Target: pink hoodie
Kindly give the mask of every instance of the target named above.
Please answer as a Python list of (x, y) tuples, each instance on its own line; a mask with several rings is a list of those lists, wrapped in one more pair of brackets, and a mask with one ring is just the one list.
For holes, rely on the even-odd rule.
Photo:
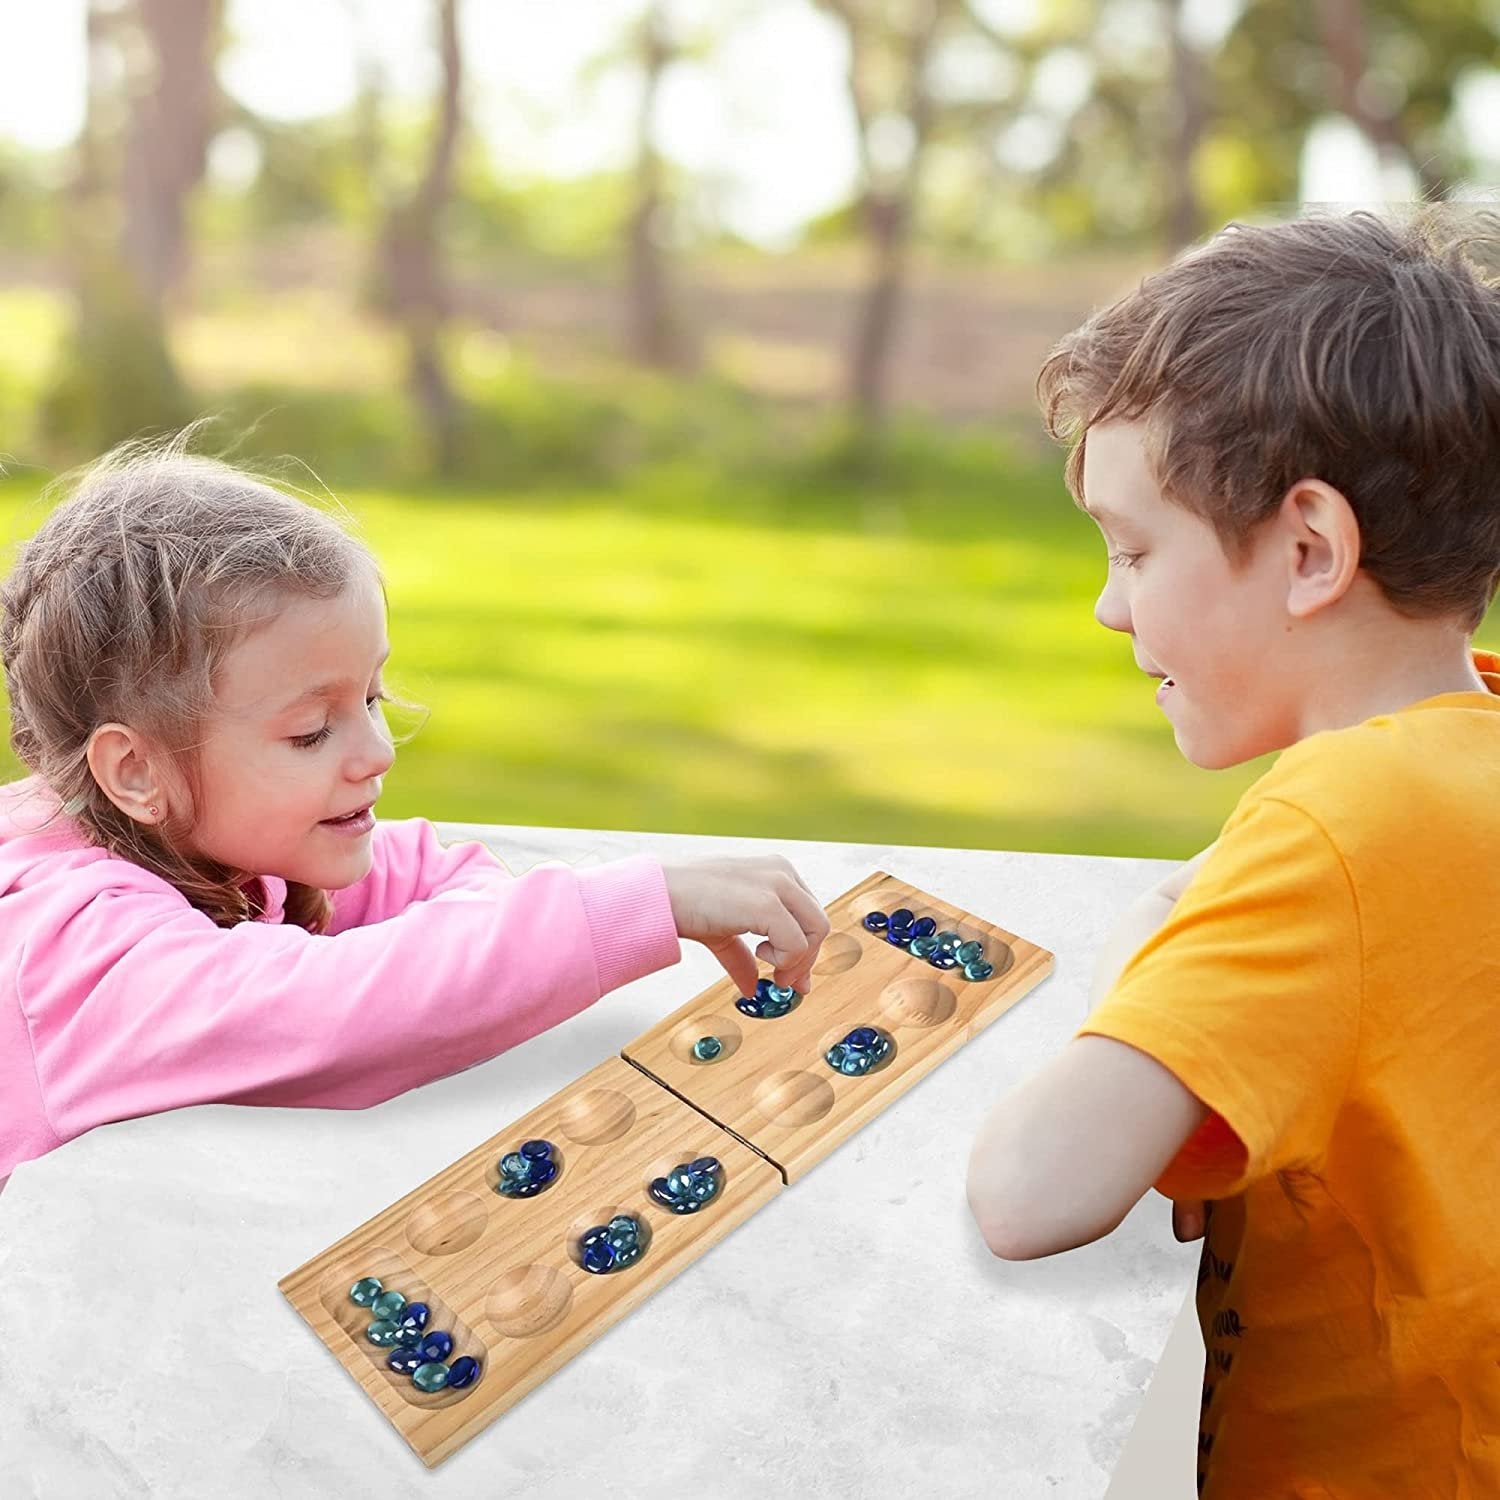
[(66, 815), (39, 829), (57, 799), (32, 779), (0, 788), (0, 1176), (101, 1123), (206, 1102), (361, 1108), (487, 1059), (586, 1008), (606, 992), (678, 961), (680, 950), (664, 876), (658, 862), (643, 855), (581, 870), (553, 863), (513, 879), (478, 841), (444, 848), (424, 818), (376, 824), (369, 875), (333, 896), (335, 920), (325, 936), (283, 923), (285, 881), (263, 876), (268, 910), (256, 920), (221, 929), (158, 875), (86, 843)]

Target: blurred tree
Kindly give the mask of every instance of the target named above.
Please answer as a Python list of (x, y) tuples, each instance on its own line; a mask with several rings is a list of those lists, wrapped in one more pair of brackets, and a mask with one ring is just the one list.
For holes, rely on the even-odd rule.
[(675, 37), (666, 0), (652, 0), (636, 28), (636, 46), (641, 74), (641, 90), (636, 131), (635, 198), (628, 227), (629, 267), (629, 319), (631, 346), (635, 357), (647, 364), (666, 369), (681, 369), (689, 363), (687, 344), (669, 288), (663, 248), (667, 210), (663, 200), (663, 163), (655, 138), (656, 109), (663, 75), (678, 54), (679, 43)]
[(1203, 216), (1196, 175), (1198, 156), (1208, 122), (1208, 68), (1204, 53), (1187, 32), (1185, 22), (1186, 0), (1162, 0), (1170, 60), (1172, 119), (1167, 150), (1163, 153), (1167, 180), (1164, 237), (1169, 255), (1194, 242), (1203, 231)]
[(815, 0), (842, 25), (848, 47), (847, 79), (859, 153), (861, 218), (870, 245), (873, 268), (856, 319), (848, 373), (849, 398), (857, 427), (868, 436), (884, 424), (888, 398), (888, 367), (900, 313), (922, 174), (939, 106), (930, 75), (931, 59), (946, 30), (965, 13), (962, 0)]
[(86, 10), (86, 102), (72, 195), (77, 323), (55, 379), (42, 404), (43, 431), (69, 445), (100, 447), (151, 425), (177, 425), (186, 415), (186, 397), (165, 337), (165, 301), (183, 278), (187, 264), (186, 205), (203, 176), (220, 100), (214, 67), (221, 32), (222, 0), (137, 0), (131, 7), (90, 0)]
[(432, 463), (439, 473), (453, 474), (459, 462), (460, 403), (447, 374), (441, 346), (441, 329), (450, 312), (450, 296), (440, 243), (441, 222), (451, 194), (455, 154), (462, 125), (463, 60), (458, 25), (457, 0), (435, 0), (441, 75), (436, 117), (423, 171), (409, 195), (393, 197), (380, 237), (381, 290), (385, 306), (402, 329), (408, 346), (408, 385), (427, 432)]

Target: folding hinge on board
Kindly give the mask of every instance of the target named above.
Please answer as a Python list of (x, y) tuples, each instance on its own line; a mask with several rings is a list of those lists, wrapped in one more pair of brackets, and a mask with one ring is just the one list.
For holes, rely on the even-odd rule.
[(752, 1142), (722, 1122), (709, 1115), (695, 1103), (649, 1070), (622, 1052), (621, 1058), (646, 1077), (686, 1104), (706, 1120), (734, 1138), (768, 1163), (778, 1172), (784, 1183), (788, 1182), (786, 1171), (772, 1158)]

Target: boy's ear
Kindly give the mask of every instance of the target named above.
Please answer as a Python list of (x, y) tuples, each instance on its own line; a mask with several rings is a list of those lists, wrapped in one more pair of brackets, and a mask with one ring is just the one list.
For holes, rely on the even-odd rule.
[(1357, 518), (1343, 492), (1319, 479), (1305, 478), (1293, 485), (1282, 501), (1281, 519), (1295, 547), (1288, 585), (1287, 609), (1294, 617), (1305, 618), (1336, 602), (1347, 592), (1358, 570), (1361, 552), (1361, 538)]
[(98, 786), (114, 805), (131, 818), (144, 823), (160, 823), (166, 802), (165, 791), (150, 757), (143, 737), (125, 724), (107, 723), (92, 731), (86, 753), (89, 766)]

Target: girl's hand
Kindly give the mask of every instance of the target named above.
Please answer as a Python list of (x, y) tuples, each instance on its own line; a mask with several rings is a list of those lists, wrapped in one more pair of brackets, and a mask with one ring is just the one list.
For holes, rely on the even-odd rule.
[[(745, 996), (753, 996), (759, 976), (755, 957), (774, 965), (774, 982), (805, 994), (810, 988), (811, 970), (830, 925), (826, 913), (789, 862), (777, 855), (697, 860), (663, 865), (678, 935), (707, 945)], [(767, 940), (758, 944), (753, 957), (741, 934), (763, 934)]]

